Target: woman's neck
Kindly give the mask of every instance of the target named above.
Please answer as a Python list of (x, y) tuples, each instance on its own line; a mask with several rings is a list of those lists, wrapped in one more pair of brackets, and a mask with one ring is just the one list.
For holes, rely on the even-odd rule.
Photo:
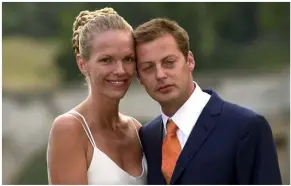
[(87, 98), (82, 104), (82, 109), (80, 108), (86, 115), (88, 120), (88, 123), (92, 129), (96, 128), (101, 129), (111, 130), (115, 131), (119, 126), (117, 125), (120, 123), (119, 104), (120, 100), (113, 100), (103, 95), (94, 95), (90, 94)]

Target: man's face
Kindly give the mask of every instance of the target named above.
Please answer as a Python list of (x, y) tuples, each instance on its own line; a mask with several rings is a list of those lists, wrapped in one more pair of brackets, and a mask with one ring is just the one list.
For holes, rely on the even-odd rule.
[(192, 72), (194, 68), (194, 59), (191, 51), (186, 58), (179, 49), (177, 44), (173, 36), (169, 34), (164, 35), (152, 41), (142, 44), (138, 44), (136, 48), (138, 73), (140, 83), (144, 86), (147, 92), (151, 97), (162, 105), (166, 104), (179, 102), (187, 100), (190, 95), (191, 95), (192, 91), (191, 87), (193, 87)]

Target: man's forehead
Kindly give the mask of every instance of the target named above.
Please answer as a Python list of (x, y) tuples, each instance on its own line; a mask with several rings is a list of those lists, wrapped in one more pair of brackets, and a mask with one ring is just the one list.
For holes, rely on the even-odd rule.
[(154, 47), (141, 47), (136, 49), (136, 52), (139, 57), (147, 58), (154, 57), (164, 57), (168, 55), (172, 55), (179, 51), (178, 49), (172, 46), (173, 47), (167, 46), (169, 47), (155, 46), (157, 47), (152, 46)]
[(173, 36), (169, 34), (164, 34), (166, 35), (163, 35), (153, 40), (142, 43), (138, 43), (137, 46), (137, 48), (146, 49), (144, 48), (161, 47), (165, 47), (169, 46), (170, 47), (175, 47), (173, 48), (177, 47), (177, 45), (176, 41)]

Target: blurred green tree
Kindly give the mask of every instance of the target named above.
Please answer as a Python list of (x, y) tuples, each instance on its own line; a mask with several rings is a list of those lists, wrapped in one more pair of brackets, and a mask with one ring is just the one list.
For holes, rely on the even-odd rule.
[(90, 3), (86, 2), (70, 3), (65, 2), (59, 3), (26, 3), (19, 2), (15, 3), (3, 3), (3, 36), (12, 35), (26, 35), (36, 37), (56, 37), (62, 42), (62, 46), (58, 54), (55, 58), (56, 65), (60, 70), (63, 83), (66, 83), (78, 81), (83, 79), (79, 72), (71, 46), (72, 26), (75, 18), (81, 10), (93, 10), (111, 6), (130, 23), (135, 28), (140, 24), (152, 18), (159, 17), (167, 17), (175, 20), (183, 27), (187, 30), (190, 38), (190, 46), (196, 61), (196, 71), (208, 70), (231, 69), (246, 69), (275, 68), (284, 65), (288, 65), (290, 48), (289, 44), (290, 38), (290, 3), (284, 2), (279, 3), (275, 2), (261, 3), (263, 2), (246, 2), (242, 3), (220, 2), (211, 3), (197, 2), (186, 2), (182, 3), (174, 2), (104, 2)]

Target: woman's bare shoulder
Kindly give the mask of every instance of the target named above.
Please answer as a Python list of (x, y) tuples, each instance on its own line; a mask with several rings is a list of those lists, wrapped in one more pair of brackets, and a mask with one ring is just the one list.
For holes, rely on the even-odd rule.
[(78, 119), (73, 117), (72, 115), (65, 113), (55, 118), (52, 125), (50, 135), (50, 139), (48, 140), (55, 140), (60, 142), (61, 141), (64, 143), (74, 143), (81, 140), (80, 139), (79, 137), (82, 136), (83, 132), (83, 129), (82, 124)]
[(82, 125), (79, 120), (68, 114), (64, 114), (57, 117), (53, 122), (49, 138), (47, 153), (48, 169), (50, 177), (49, 179), (51, 184), (66, 184), (71, 183), (85, 184), (87, 183), (86, 174), (87, 169), (86, 158), (84, 154), (84, 141), (85, 137)]
[(82, 130), (80, 129), (83, 129), (81, 121), (73, 116), (67, 113), (65, 113), (55, 118), (52, 125), (52, 130), (54, 130), (56, 132), (60, 132), (73, 133), (77, 134), (81, 132)]

